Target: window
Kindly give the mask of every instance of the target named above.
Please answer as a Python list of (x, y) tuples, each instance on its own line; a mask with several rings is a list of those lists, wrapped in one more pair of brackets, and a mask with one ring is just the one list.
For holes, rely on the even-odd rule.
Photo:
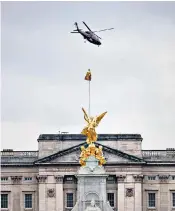
[(31, 181), (32, 179), (32, 177), (25, 177), (24, 180), (27, 181)]
[(25, 208), (32, 208), (32, 194), (25, 194)]
[(174, 209), (175, 206), (175, 192), (173, 192), (172, 195), (172, 205)]
[(1, 177), (1, 181), (8, 181), (8, 177)]
[(148, 176), (148, 180), (156, 180), (156, 176)]
[(114, 193), (107, 193), (107, 198), (111, 207), (114, 207)]
[(8, 194), (1, 194), (1, 208), (8, 208)]
[(73, 179), (73, 177), (67, 177), (66, 180), (68, 181), (72, 181)]
[(173, 174), (172, 179), (173, 180), (175, 180), (175, 176)]
[(73, 193), (67, 193), (67, 207), (71, 207), (72, 209), (73, 205)]
[(113, 184), (116, 183), (116, 178), (113, 176), (109, 176), (107, 179), (107, 183), (109, 184)]
[(155, 207), (155, 193), (148, 193), (148, 207)]

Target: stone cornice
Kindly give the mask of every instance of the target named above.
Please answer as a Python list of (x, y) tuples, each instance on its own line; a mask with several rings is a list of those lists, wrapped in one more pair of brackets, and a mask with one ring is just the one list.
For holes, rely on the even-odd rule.
[(13, 184), (17, 184), (21, 183), (22, 179), (22, 176), (11, 176), (11, 180), (13, 181)]
[(55, 179), (56, 183), (61, 184), (63, 183), (63, 178), (65, 178), (61, 175), (55, 175)]
[(45, 183), (47, 178), (47, 175), (37, 175), (36, 178), (39, 184), (40, 183)]

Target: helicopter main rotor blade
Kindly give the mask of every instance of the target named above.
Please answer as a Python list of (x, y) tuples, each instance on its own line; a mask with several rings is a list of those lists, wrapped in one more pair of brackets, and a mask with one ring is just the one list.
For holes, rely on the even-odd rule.
[(96, 32), (100, 32), (108, 30), (111, 30), (115, 28), (108, 28), (110, 29), (105, 29), (97, 31), (93, 31)]
[(84, 25), (90, 30), (88, 31), (91, 31), (92, 33), (92, 31), (83, 20)]
[(94, 33), (99, 39), (103, 39), (97, 35)]
[(74, 32), (69, 32), (72, 33), (80, 33), (78, 32), (72, 31)]

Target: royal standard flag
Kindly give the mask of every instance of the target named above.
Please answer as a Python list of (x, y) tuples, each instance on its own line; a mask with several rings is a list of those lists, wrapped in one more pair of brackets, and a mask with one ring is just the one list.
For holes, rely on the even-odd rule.
[(91, 81), (91, 73), (90, 68), (86, 74), (85, 79), (86, 80)]

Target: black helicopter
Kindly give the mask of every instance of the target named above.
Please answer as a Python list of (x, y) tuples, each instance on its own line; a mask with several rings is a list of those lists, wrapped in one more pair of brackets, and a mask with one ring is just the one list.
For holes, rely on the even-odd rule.
[(99, 47), (101, 44), (100, 40), (101, 38), (95, 34), (95, 32), (99, 32), (109, 30), (115, 29), (113, 28), (105, 29), (97, 31), (93, 31), (89, 28), (85, 22), (82, 23), (87, 27), (89, 31), (83, 31), (81, 28), (80, 30), (76, 21), (75, 24), (73, 25), (75, 25), (77, 29), (73, 30), (74, 31), (70, 33), (77, 33), (81, 34), (84, 38), (86, 40), (93, 44), (97, 45)]

